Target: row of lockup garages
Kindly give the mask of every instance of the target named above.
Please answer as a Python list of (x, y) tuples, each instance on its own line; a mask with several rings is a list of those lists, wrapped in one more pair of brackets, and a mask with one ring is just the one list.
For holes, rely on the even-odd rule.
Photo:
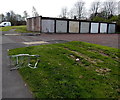
[(27, 21), (27, 30), (30, 31), (38, 31), (42, 33), (115, 33), (116, 31), (116, 24), (114, 23), (99, 22), (91, 21), (80, 20), (70, 19), (54, 18), (46, 17), (38, 16), (40, 17), (36, 17), (28, 18)]

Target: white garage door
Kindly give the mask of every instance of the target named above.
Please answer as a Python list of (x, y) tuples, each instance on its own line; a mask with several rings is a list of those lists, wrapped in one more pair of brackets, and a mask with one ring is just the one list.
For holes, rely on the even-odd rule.
[(50, 33), (54, 32), (54, 20), (42, 19), (42, 32), (46, 32), (44, 33), (49, 32), (47, 33), (52, 32)]
[(91, 23), (91, 33), (98, 33), (98, 29), (99, 23)]
[(115, 24), (109, 24), (108, 33), (115, 33)]
[(69, 21), (69, 32), (72, 33), (79, 33), (79, 22), (73, 21)]
[(80, 33), (89, 33), (89, 27), (90, 23), (88, 22), (81, 22)]
[(56, 32), (59, 33), (67, 33), (67, 21), (56, 20)]
[(100, 23), (100, 33), (107, 33), (107, 23)]

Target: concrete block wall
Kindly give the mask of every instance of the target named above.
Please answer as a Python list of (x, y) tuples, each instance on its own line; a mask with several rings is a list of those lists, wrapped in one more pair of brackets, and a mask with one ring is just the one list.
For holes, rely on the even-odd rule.
[(32, 18), (28, 18), (27, 21), (27, 29), (28, 31), (32, 31)]
[(41, 17), (36, 17), (36, 19), (34, 21), (34, 31), (41, 31)]
[(41, 31), (41, 17), (39, 16), (40, 17), (36, 17), (28, 18), (27, 21), (27, 30), (30, 31)]

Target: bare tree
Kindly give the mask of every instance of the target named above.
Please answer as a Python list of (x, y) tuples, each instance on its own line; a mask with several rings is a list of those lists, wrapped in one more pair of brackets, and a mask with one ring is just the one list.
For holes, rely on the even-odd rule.
[(35, 17), (39, 16), (39, 15), (35, 7), (33, 5), (32, 12), (32, 16)]
[(120, 0), (118, 3), (118, 15), (120, 15)]
[(11, 12), (6, 13), (6, 20), (11, 22), (15, 23), (17, 18), (15, 12), (13, 11), (9, 11)]
[(68, 14), (68, 15), (72, 20), (74, 17), (74, 9), (71, 9)]
[(67, 18), (67, 7), (63, 7), (65, 8), (62, 8), (60, 17), (65, 18)]
[(107, 12), (106, 13), (106, 18), (111, 18), (115, 13), (117, 9), (117, 2), (116, 2), (112, 0), (109, 0), (103, 3), (103, 11)]
[(25, 18), (29, 17), (28, 12), (26, 11), (23, 12)]
[(18, 21), (22, 21), (22, 16), (18, 14), (16, 14), (16, 20)]
[(96, 2), (92, 2), (91, 9), (90, 10), (92, 15), (93, 13), (95, 17), (97, 15), (100, 8), (100, 2), (98, 1)]
[(0, 14), (0, 22), (4, 21), (4, 14)]
[(81, 19), (84, 15), (84, 10), (85, 2), (82, 1), (78, 1), (75, 5), (76, 11), (76, 16), (79, 18), (77, 19)]
[(27, 12), (28, 11), (24, 11), (23, 14), (24, 14), (23, 17), (25, 21), (29, 16)]

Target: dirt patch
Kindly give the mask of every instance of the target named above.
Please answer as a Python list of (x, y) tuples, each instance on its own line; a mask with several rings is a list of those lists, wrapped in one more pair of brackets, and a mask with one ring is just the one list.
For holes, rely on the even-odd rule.
[(15, 32), (16, 29), (12, 29), (8, 32)]
[(105, 75), (109, 73), (107, 72), (111, 72), (111, 69), (105, 68), (99, 68), (101, 69), (96, 69), (96, 71), (98, 74), (99, 75)]
[(29, 45), (38, 44), (45, 44), (49, 42), (41, 41), (35, 41), (33, 42), (23, 42), (21, 43)]
[[(87, 61), (93, 64), (97, 65), (97, 62), (101, 63), (104, 62), (98, 59), (93, 59), (83, 54), (76, 51), (70, 50), (70, 49), (65, 47), (65, 49), (66, 49), (72, 52), (73, 53), (74, 53), (82, 58), (83, 58)], [(80, 60), (80, 58), (78, 57), (76, 57), (72, 54), (69, 56), (79, 62)], [(79, 60), (78, 61), (78, 59), (79, 59)]]
[(102, 55), (103, 56), (109, 57), (109, 55), (100, 50), (92, 50), (94, 49), (88, 51), (96, 52)]

